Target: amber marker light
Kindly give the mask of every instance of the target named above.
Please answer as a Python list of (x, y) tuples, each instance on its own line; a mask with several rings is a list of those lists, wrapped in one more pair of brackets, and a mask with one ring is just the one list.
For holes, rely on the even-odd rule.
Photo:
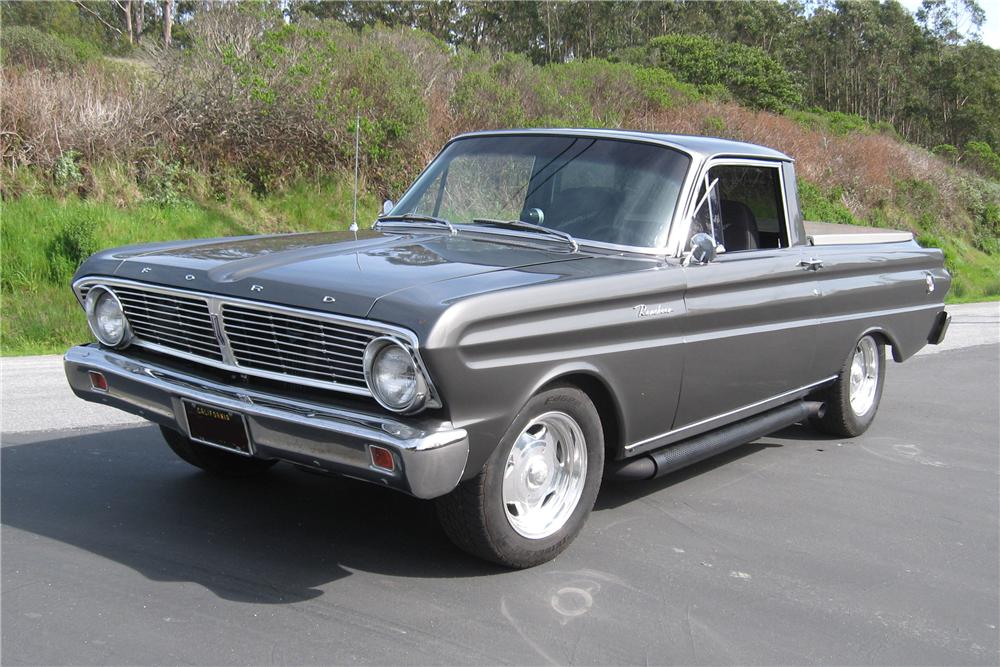
[(383, 447), (370, 444), (369, 448), (372, 465), (377, 468), (391, 472), (394, 470), (394, 459), (392, 453), (387, 449)]
[(104, 392), (108, 392), (108, 383), (106, 378), (102, 373), (95, 371), (88, 371), (89, 378), (93, 389)]

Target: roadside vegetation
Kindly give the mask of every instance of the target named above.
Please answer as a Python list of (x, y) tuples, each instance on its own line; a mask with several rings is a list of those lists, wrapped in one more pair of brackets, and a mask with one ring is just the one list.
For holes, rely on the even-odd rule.
[[(942, 17), (928, 13), (922, 26), (896, 4), (854, 3), (826, 5), (809, 19), (787, 15), (792, 3), (684, 3), (688, 11), (660, 3), (313, 3), (177, 4), (170, 48), (163, 47), (163, 2), (127, 3), (5, 3), (2, 7), (0, 124), (3, 316), (0, 320), (3, 354), (52, 353), (88, 335), (67, 284), (78, 263), (95, 249), (145, 241), (340, 228), (351, 224), (355, 118), (361, 118), (361, 223), (372, 220), (382, 198), (396, 198), (447, 138), (461, 131), (498, 127), (594, 126), (714, 135), (770, 145), (795, 157), (806, 218), (912, 230), (923, 244), (942, 248), (955, 279), (952, 300), (1000, 298), (1000, 120), (979, 106), (1000, 101), (999, 52), (946, 33)], [(870, 109), (864, 89), (844, 87), (836, 75), (822, 88), (811, 69), (825, 52), (817, 42), (812, 60), (787, 52), (791, 34), (766, 40), (768, 26), (784, 16), (781, 30), (819, 31), (815, 21), (826, 21), (831, 34), (860, 21), (882, 22), (882, 32), (937, 46), (942, 69), (911, 74), (896, 60), (890, 73), (903, 87), (933, 75), (949, 86), (974, 85), (986, 90), (959, 109), (924, 109), (925, 121), (898, 110)], [(671, 22), (639, 21), (644, 31), (628, 34), (618, 13), (628, 10), (673, 12)], [(571, 11), (590, 12), (608, 34), (593, 36), (573, 27)], [(467, 5), (462, 21), (481, 16), (479, 31), (436, 13)], [(958, 53), (970, 61), (958, 83), (943, 68)], [(524, 42), (500, 31), (515, 25), (543, 36)], [(831, 66), (839, 76), (848, 56), (864, 57), (847, 46)], [(549, 41), (542, 12), (554, 12), (556, 33)], [(121, 6), (129, 7), (131, 27), (121, 30)], [(486, 8), (509, 20), (487, 22)], [(928, 2), (928, 11), (955, 3)]]

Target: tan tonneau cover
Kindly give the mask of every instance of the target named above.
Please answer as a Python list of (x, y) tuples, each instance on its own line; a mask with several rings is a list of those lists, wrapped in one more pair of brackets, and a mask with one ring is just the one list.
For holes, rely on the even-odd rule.
[(826, 245), (855, 244), (888, 243), (905, 242), (913, 240), (912, 232), (851, 225), (805, 221), (805, 230), (811, 244), (815, 246)]

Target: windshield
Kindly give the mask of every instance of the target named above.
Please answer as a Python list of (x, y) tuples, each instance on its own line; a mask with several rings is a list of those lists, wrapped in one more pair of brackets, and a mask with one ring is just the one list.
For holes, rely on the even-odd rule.
[(464, 138), (450, 144), (391, 211), (392, 217), (407, 214), (439, 217), (457, 225), (519, 220), (564, 232), (576, 238), (628, 246), (655, 247), (662, 245), (690, 159), (682, 153), (662, 146), (592, 137), (511, 135)]

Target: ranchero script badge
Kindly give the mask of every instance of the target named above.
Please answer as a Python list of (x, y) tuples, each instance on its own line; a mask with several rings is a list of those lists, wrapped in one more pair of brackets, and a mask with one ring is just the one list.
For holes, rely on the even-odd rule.
[(657, 317), (658, 316), (668, 315), (672, 313), (673, 309), (663, 304), (650, 305), (644, 304), (639, 304), (633, 307), (637, 318)]

